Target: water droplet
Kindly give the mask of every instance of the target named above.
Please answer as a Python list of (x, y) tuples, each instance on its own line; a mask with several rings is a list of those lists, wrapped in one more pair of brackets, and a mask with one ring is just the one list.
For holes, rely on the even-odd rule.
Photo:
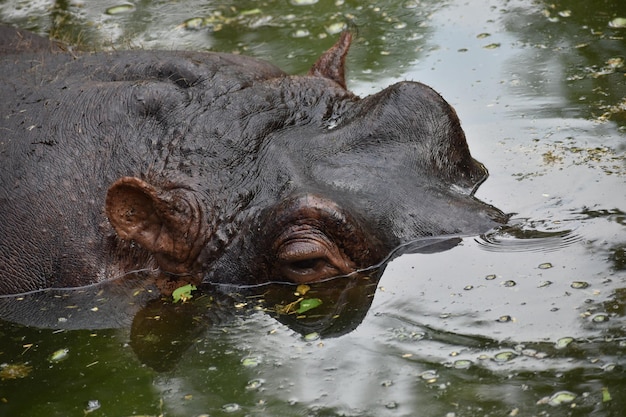
[(571, 337), (564, 337), (559, 339), (558, 339), (555, 344), (555, 347), (558, 349), (563, 349), (575, 340)]
[(106, 9), (105, 13), (109, 15), (117, 15), (129, 12), (135, 9), (135, 5), (128, 3), (124, 4), (123, 4), (111, 7), (107, 9)]
[(496, 49), (500, 47), (502, 45), (499, 43), (493, 43), (486, 45), (482, 48), (489, 49)]
[(553, 267), (553, 265), (551, 263), (547, 262), (539, 265), (538, 266), (539, 269), (549, 269)]
[(554, 282), (550, 281), (542, 281), (538, 286), (538, 288), (541, 288), (546, 287), (552, 284)]
[(590, 284), (586, 282), (580, 281), (575, 281), (570, 284), (571, 288), (578, 289), (583, 289), (588, 288)]
[(495, 274), (492, 274), (488, 275), (484, 278), (487, 280), (493, 280), (497, 277), (496, 276)]
[(504, 316), (500, 316), (497, 320), (499, 322), (504, 323), (513, 321), (512, 317), (508, 315), (502, 315)]
[(512, 280), (506, 280), (508, 281), (504, 281), (502, 285), (506, 287), (512, 287), (516, 286), (516, 282)]
[(464, 290), (468, 291), (469, 290), (470, 290), (474, 288), (473, 285), (468, 285), (464, 287)]
[(476, 36), (479, 39), (483, 39), (488, 37), (492, 35), (488, 33), (481, 33)]

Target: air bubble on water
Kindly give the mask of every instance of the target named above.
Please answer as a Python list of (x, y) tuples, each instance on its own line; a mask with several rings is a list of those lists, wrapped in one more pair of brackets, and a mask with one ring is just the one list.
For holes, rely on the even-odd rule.
[(484, 279), (488, 280), (492, 280), (496, 279), (496, 275), (494, 274), (490, 274), (484, 277), (486, 278)]
[(318, 340), (320, 337), (319, 333), (315, 332), (313, 332), (304, 336), (304, 340), (309, 342)]
[(183, 24), (183, 28), (189, 30), (198, 30), (205, 26), (205, 19), (201, 17), (196, 17), (185, 20)]
[(317, 0), (290, 0), (290, 4), (294, 5), (295, 6), (304, 6), (316, 4), (319, 1)]
[(503, 286), (508, 287), (512, 287), (516, 286), (516, 282), (512, 280), (507, 280), (502, 283)]
[(456, 369), (467, 369), (472, 365), (472, 361), (463, 359), (458, 360), (454, 361), (453, 366)]
[(615, 18), (609, 22), (608, 26), (612, 28), (619, 28), (621, 29), (626, 28), (626, 18), (622, 17), (617, 17)]
[(511, 351), (502, 351), (504, 352), (500, 352), (495, 355), (494, 356), (494, 360), (497, 362), (505, 362), (513, 360), (517, 355), (515, 352)]
[(435, 370), (428, 370), (419, 374), (420, 378), (428, 383), (434, 383), (438, 380), (439, 376)]
[(559, 391), (554, 394), (547, 399), (547, 404), (554, 406), (558, 406), (564, 404), (568, 404), (572, 402), (577, 396), (576, 394), (568, 391)]
[(398, 404), (395, 401), (391, 401), (384, 405), (388, 409), (394, 409), (398, 408)]
[(502, 45), (499, 43), (491, 43), (484, 46), (482, 47), (485, 49), (496, 49), (500, 47)]
[(245, 390), (256, 390), (260, 388), (264, 383), (265, 381), (262, 379), (253, 379), (248, 382), (245, 388), (247, 389)]
[(538, 286), (538, 288), (541, 288), (549, 286), (554, 283), (551, 281), (542, 281)]
[(553, 267), (553, 265), (551, 263), (547, 262), (539, 265), (538, 266), (539, 269), (549, 269)]
[(90, 413), (100, 408), (101, 406), (100, 402), (97, 400), (90, 400), (87, 402), (87, 406), (83, 413), (87, 414)]
[(575, 281), (571, 283), (570, 287), (574, 289), (583, 289), (588, 288), (590, 284), (586, 282), (582, 281)]
[(127, 13), (134, 10), (135, 6), (134, 5), (129, 3), (124, 3), (126, 4), (121, 4), (116, 6), (108, 7), (110, 8), (106, 9), (105, 13), (109, 15), (117, 15), (125, 13)]
[(347, 29), (347, 27), (346, 23), (342, 22), (336, 22), (325, 27), (325, 30), (328, 35), (335, 35), (340, 33)]
[(566, 348), (569, 344), (573, 342), (575, 340), (571, 337), (562, 337), (555, 342), (555, 347), (558, 349), (562, 349)]
[(222, 406), (222, 410), (227, 413), (232, 413), (240, 410), (241, 408), (239, 404), (235, 403), (230, 403)]
[(404, 22), (399, 22), (394, 25), (394, 29), (403, 29), (407, 27), (407, 24)]
[(599, 313), (592, 316), (591, 321), (594, 323), (604, 323), (609, 321), (609, 317), (607, 314), (603, 313)]
[(257, 357), (253, 356), (249, 356), (242, 359), (241, 362), (244, 367), (255, 367), (259, 365), (261, 360)]
[(303, 38), (309, 36), (310, 36), (310, 32), (306, 29), (298, 29), (292, 33), (292, 37), (297, 38)]
[(481, 39), (483, 39), (491, 36), (491, 34), (487, 33), (481, 33), (477, 35), (476, 38)]
[(504, 316), (500, 316), (496, 321), (501, 322), (499, 323), (504, 323), (514, 321), (512, 317), (509, 315), (502, 315)]
[(617, 365), (614, 363), (607, 363), (601, 367), (602, 370), (606, 372), (610, 372), (614, 370), (616, 370), (615, 369)]

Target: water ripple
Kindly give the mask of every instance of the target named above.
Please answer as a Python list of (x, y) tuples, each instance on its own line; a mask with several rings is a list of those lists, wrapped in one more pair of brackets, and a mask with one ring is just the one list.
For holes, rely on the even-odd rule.
[(528, 228), (528, 224), (514, 224), (490, 232), (475, 239), (482, 249), (493, 252), (552, 252), (557, 251), (581, 241), (583, 237), (571, 229), (555, 230), (546, 231)]

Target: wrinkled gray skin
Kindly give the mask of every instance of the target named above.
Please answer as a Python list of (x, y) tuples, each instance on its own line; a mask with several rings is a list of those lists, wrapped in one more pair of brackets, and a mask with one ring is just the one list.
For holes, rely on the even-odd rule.
[(312, 282), (352, 272), (382, 262), (395, 248), (423, 236), (480, 234), (507, 220), (499, 210), (472, 197), (475, 189), (488, 176), (485, 167), (471, 157), (456, 113), (433, 89), (416, 82), (401, 82), (363, 99), (345, 89), (344, 60), (352, 37), (346, 32), (305, 76), (290, 76), (268, 63), (247, 57), (216, 53), (137, 51), (98, 53), (69, 53), (58, 45), (28, 33), (4, 27), (0, 29), (0, 213), (0, 294), (14, 294), (44, 289), (82, 286), (116, 278), (137, 270), (153, 270), (164, 293), (187, 282), (260, 283), (270, 281)]

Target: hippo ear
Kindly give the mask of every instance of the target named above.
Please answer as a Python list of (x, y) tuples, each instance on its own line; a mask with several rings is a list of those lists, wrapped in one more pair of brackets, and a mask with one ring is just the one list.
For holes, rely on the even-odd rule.
[(336, 43), (320, 57), (309, 71), (308, 75), (322, 77), (332, 80), (339, 84), (342, 88), (346, 89), (345, 74), (345, 59), (349, 49), (352, 37), (351, 32), (345, 31)]
[(200, 232), (200, 211), (179, 189), (169, 190), (161, 190), (138, 178), (132, 177), (124, 177), (117, 180), (109, 189), (107, 193), (105, 207), (107, 216), (119, 237), (125, 240), (133, 240), (152, 253), (161, 267), (169, 272), (182, 272), (187, 269), (189, 263), (194, 257), (198, 243), (197, 239)]

